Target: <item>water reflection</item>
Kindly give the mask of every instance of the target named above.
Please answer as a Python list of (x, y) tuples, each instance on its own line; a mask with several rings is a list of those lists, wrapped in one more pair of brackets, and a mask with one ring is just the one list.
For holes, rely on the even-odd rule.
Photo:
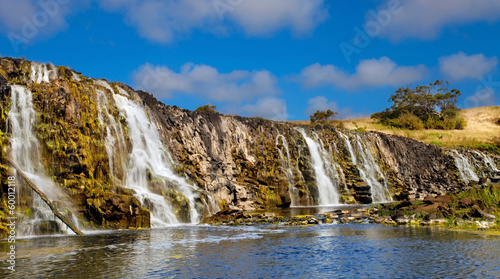
[[(28, 239), (18, 244), (17, 249), (27, 252), (31, 256), (17, 261), (16, 278), (50, 277), (67, 278), (149, 278), (182, 277), (235, 278), (244, 277), (254, 278), (263, 277), (352, 277), (361, 278), (384, 277), (410, 278), (419, 277), (497, 277), (500, 271), (499, 255), (500, 251), (500, 238), (447, 231), (434, 228), (393, 227), (374, 224), (331, 224), (309, 227), (227, 227), (191, 226), (135, 231), (124, 231), (78, 237), (52, 237)], [(0, 278), (9, 275), (4, 268), (0, 272)], [(3, 267), (8, 263), (2, 262)]]

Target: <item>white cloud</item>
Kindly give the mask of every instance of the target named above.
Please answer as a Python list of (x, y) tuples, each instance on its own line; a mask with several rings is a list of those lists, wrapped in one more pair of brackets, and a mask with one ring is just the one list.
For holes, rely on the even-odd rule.
[[(99, 7), (109, 12), (117, 12), (123, 14), (125, 22), (137, 29), (138, 34), (143, 37), (157, 42), (170, 43), (177, 39), (185, 37), (195, 30), (217, 34), (226, 34), (236, 30), (241, 31), (250, 36), (267, 36), (283, 30), (288, 30), (297, 35), (307, 34), (328, 18), (328, 7), (323, 0), (275, 0), (271, 1), (265, 0), (139, 0), (83, 0), (79, 1), (59, 0), (2, 0), (0, 12), (0, 31), (5, 34), (12, 32), (22, 32), (27, 29), (26, 25), (34, 24), (37, 30), (36, 36), (51, 34), (61, 30), (67, 25), (66, 17), (77, 8), (88, 7), (90, 3), (96, 2)], [(48, 15), (49, 19), (48, 23), (37, 25), (35, 20), (42, 19), (41, 14)]]
[(287, 110), (287, 108), (285, 100), (273, 97), (264, 97), (259, 99), (253, 104), (248, 104), (241, 107), (240, 110), (241, 114), (247, 116), (257, 116), (272, 120), (279, 120), (283, 121), (287, 120), (289, 116)]
[(297, 0), (233, 0), (229, 1), (217, 0), (188, 0), (178, 1), (168, 0), (164, 1), (154, 0), (105, 0), (100, 2), (100, 6), (110, 11), (119, 11), (125, 15), (125, 21), (136, 28), (141, 36), (158, 42), (169, 43), (196, 30), (218, 34), (224, 34), (231, 31), (231, 25), (242, 29), (247, 35), (254, 36), (270, 35), (278, 31), (289, 29), (295, 34), (300, 35), (309, 32), (328, 17), (328, 9), (323, 0), (313, 0), (309, 1)]
[(497, 99), (496, 100), (495, 91), (490, 87), (486, 87), (479, 90), (474, 94), (468, 97), (465, 102), (465, 107), (468, 108), (484, 106), (489, 106), (494, 105)]
[(86, 4), (87, 0), (82, 1), (74, 4), (66, 0), (48, 0), (44, 1), (26, 0), (2, 0), (0, 11), (0, 32), (7, 35), (16, 50), (21, 44), (26, 44), (35, 39), (44, 36), (50, 35), (63, 29), (67, 26), (66, 17), (74, 10)]
[(167, 67), (148, 64), (141, 66), (137, 71), (133, 73), (133, 78), (137, 87), (150, 92), (159, 98), (170, 98), (174, 93), (195, 95), (212, 101), (223, 102), (233, 102), (250, 101), (260, 97), (274, 95), (281, 91), (277, 86), (277, 80), (275, 76), (268, 71), (264, 70), (258, 71), (233, 71), (229, 73), (221, 73), (215, 68), (205, 65), (196, 65), (189, 63), (181, 67), (180, 72), (175, 72)]
[(328, 16), (328, 9), (324, 4), (324, 0), (311, 0), (307, 1), (299, 0), (276, 0), (272, 1), (266, 0), (247, 0), (243, 1), (239, 0), (243, 3), (227, 15), (228, 18), (235, 22), (243, 28), (248, 35), (266, 35), (282, 29), (291, 29), (294, 33), (299, 35), (313, 30), (316, 26), (324, 21)]
[(482, 54), (468, 55), (460, 51), (459, 53), (448, 56), (442, 57), (439, 60), (439, 65), (441, 73), (447, 78), (452, 80), (457, 81), (469, 78), (476, 79), (489, 73), (497, 67), (498, 63), (497, 57), (488, 58)]
[(306, 112), (307, 115), (311, 115), (315, 112), (319, 110), (321, 111), (325, 111), (329, 109), (335, 112), (338, 112), (338, 106), (336, 102), (332, 101), (329, 102), (327, 98), (323, 96), (318, 96), (308, 100), (308, 106), (305, 112)]
[(357, 65), (355, 74), (349, 74), (333, 65), (326, 65), (314, 64), (303, 69), (300, 74), (300, 79), (305, 87), (317, 87), (327, 85), (332, 85), (338, 88), (349, 90), (353, 90), (365, 87), (380, 87), (391, 86), (395, 87), (421, 80), (424, 78), (428, 71), (424, 65), (412, 66), (399, 66), (387, 57), (382, 57), (378, 59), (363, 60)]
[[(420, 0), (416, 1), (410, 0), (387, 0), (377, 10), (386, 10), (390, 2), (401, 3), (402, 13), (392, 14), (390, 23), (382, 29), (380, 36), (396, 41), (408, 38), (417, 38), (426, 40), (436, 38), (444, 27), (462, 25), (479, 22), (497, 22), (500, 18), (500, 0), (483, 0), (479, 1), (463, 0)], [(367, 22), (372, 21), (373, 17), (367, 16)]]

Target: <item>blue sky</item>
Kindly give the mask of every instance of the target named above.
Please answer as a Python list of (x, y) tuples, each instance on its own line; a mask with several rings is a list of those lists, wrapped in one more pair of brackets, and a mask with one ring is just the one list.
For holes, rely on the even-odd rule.
[(3, 0), (0, 4), (0, 55), (68, 66), (88, 76), (127, 83), (136, 89), (147, 90), (167, 104), (193, 110), (208, 103), (217, 105), (219, 112), (279, 120), (302, 120), (318, 109), (339, 111), (342, 118), (367, 116), (390, 105), (387, 101), (398, 87), (414, 84), (426, 84), (439, 79), (450, 81), (450, 87), (459, 89), (463, 94), (459, 102), (461, 108), (500, 104), (500, 77), (498, 62), (500, 43), (500, 0), (471, 1), (467, 0), (376, 0), (360, 1), (288, 0), (84, 0)]

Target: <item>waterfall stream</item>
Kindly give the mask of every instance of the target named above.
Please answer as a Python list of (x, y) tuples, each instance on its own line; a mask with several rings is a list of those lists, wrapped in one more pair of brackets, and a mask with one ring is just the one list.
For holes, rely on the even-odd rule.
[(357, 158), (349, 136), (339, 132), (339, 134), (343, 139), (347, 147), (351, 157), (352, 163), (358, 168), (361, 179), (367, 183), (371, 188), (373, 202), (383, 202), (392, 201), (392, 198), (388, 189), (386, 178), (373, 156), (369, 148), (369, 144), (358, 135), (355, 138), (355, 143), (357, 154), (359, 154), (359, 158)]
[[(280, 158), (283, 171), (285, 172), (289, 187), (291, 202), (291, 206), (297, 206), (300, 204), (296, 200), (299, 194), (296, 186), (296, 182), (294, 176), (293, 166), (291, 162), (289, 150), (287, 141), (284, 135), (280, 134), (278, 130), (278, 134), (276, 138), (276, 145)], [(278, 147), (281, 139), (282, 148)]]
[(30, 81), (38, 83), (45, 82), (49, 83), (53, 78), (54, 80), (54, 75), (56, 74), (55, 70), (51, 69), (48, 68), (46, 64), (44, 64), (32, 62), (31, 65), (31, 76)]
[[(11, 143), (12, 149), (11, 154), (12, 160), (25, 174), (49, 199), (68, 211), (73, 205), (71, 201), (51, 179), (45, 175), (41, 160), (39, 143), (33, 131), (36, 117), (36, 113), (33, 107), (32, 94), (30, 90), (25, 87), (17, 85), (11, 85), (11, 106), (8, 116), (8, 120), (11, 131)], [(32, 201), (30, 207), (32, 211), (31, 216), (23, 216), (24, 221), (19, 229), (19, 235), (29, 236), (48, 233), (50, 229), (58, 232), (54, 222), (57, 222), (59, 228), (65, 229), (66, 225), (56, 219), (49, 207), (39, 196), (30, 189), (27, 193)], [(73, 223), (78, 224), (75, 222), (74, 215), (68, 216), (73, 219)]]
[(469, 181), (479, 181), (479, 178), (473, 169), (473, 168), (466, 157), (455, 150), (453, 150), (449, 153), (454, 159), (459, 172), (462, 179), (465, 183), (469, 183)]
[(318, 143), (308, 136), (303, 129), (298, 129), (304, 138), (308, 146), (311, 156), (312, 161), (314, 168), (319, 195), (318, 199), (319, 201), (319, 205), (335, 205), (339, 204), (339, 195), (337, 191), (338, 184), (334, 184), (330, 176), (333, 172), (330, 165), (325, 157), (327, 157), (322, 146), (320, 147)]
[(474, 153), (478, 154), (483, 160), (488, 169), (494, 172), (500, 172), (500, 171), (492, 158), (485, 154), (481, 152), (475, 151)]
[[(129, 160), (125, 174), (126, 174), (124, 187), (134, 190), (136, 196), (146, 208), (151, 210), (152, 226), (161, 226), (167, 224), (174, 224), (180, 222), (175, 213), (171, 204), (168, 204), (164, 196), (158, 193), (166, 195), (163, 191), (168, 188), (170, 192), (178, 202), (188, 203), (189, 217), (189, 222), (194, 223), (199, 222), (199, 216), (196, 206), (195, 200), (197, 197), (192, 186), (184, 179), (174, 174), (172, 170), (171, 159), (168, 153), (164, 148), (155, 124), (150, 121), (143, 107), (137, 103), (122, 95), (114, 94), (113, 97), (116, 105), (120, 111), (121, 115), (126, 118), (129, 135), (132, 146), (129, 155)], [(155, 186), (158, 188), (156, 193), (149, 188)]]

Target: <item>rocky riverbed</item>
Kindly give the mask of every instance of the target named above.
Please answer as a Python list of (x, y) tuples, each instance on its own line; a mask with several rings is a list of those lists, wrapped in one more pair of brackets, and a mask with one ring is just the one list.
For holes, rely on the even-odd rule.
[(435, 197), (427, 196), (421, 201), (409, 201), (372, 205), (367, 207), (338, 209), (312, 214), (295, 215), (289, 216), (274, 212), (246, 212), (236, 209), (224, 210), (211, 217), (205, 218), (204, 223), (212, 225), (233, 226), (244, 225), (248, 226), (259, 225), (304, 226), (323, 224), (336, 223), (344, 224), (349, 223), (375, 223), (395, 225), (409, 225), (424, 226), (439, 225), (454, 228), (499, 230), (500, 226), (500, 215), (498, 199), (500, 195), (500, 184), (461, 192), (456, 195), (442, 195)]

